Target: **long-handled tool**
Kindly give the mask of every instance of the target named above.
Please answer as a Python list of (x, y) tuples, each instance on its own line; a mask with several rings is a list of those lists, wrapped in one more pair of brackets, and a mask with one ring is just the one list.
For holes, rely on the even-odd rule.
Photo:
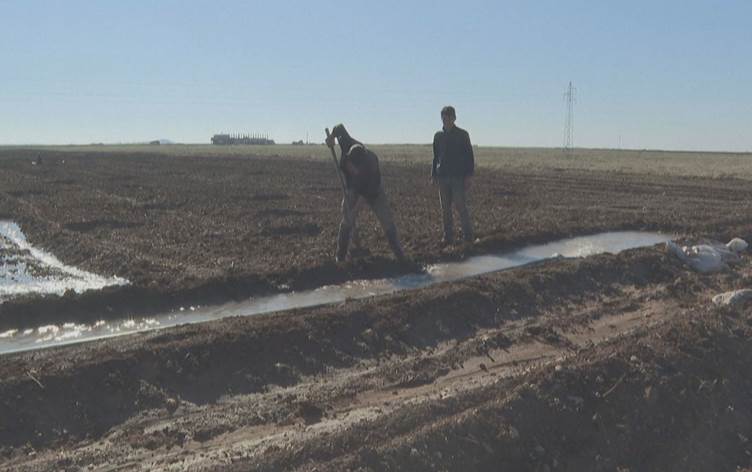
[(327, 137), (327, 143), (330, 150), (341, 185), (346, 208), (345, 212), (345, 216), (354, 232), (354, 222), (352, 216), (352, 212), (354, 209), (351, 204), (349, 192), (348, 193), (346, 183), (335, 152), (333, 143), (330, 139), (330, 133), (329, 128), (325, 128), (325, 132)]

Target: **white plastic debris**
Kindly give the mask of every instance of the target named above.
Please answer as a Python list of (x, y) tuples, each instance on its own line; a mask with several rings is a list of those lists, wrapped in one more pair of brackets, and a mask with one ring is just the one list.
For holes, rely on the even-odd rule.
[(732, 306), (740, 304), (748, 300), (752, 299), (752, 289), (741, 289), (738, 290), (727, 292), (714, 296), (712, 300), (715, 305), (720, 306)]
[(742, 261), (737, 253), (743, 251), (747, 243), (739, 238), (735, 238), (726, 245), (720, 244), (702, 244), (689, 247), (685, 246), (681, 247), (672, 241), (666, 242), (668, 250), (682, 261), (693, 269), (701, 273), (716, 272), (728, 269), (729, 265), (736, 264)]
[(730, 242), (726, 244), (727, 248), (732, 251), (738, 253), (745, 251), (748, 247), (748, 243), (744, 240), (740, 238), (733, 238)]

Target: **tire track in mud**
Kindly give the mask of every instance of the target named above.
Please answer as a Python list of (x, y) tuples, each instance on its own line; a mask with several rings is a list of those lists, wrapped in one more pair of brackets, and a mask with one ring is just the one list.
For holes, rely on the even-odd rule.
[[(550, 344), (529, 338), (533, 327), (539, 327), (533, 320), (524, 320), (502, 330), (487, 330), (468, 340), (438, 347), (436, 353), (419, 352), (417, 359), (410, 355), (397, 361), (399, 370), (414, 360), (421, 362), (433, 358), (442, 365), (454, 364), (454, 368), (435, 372), (413, 386), (411, 380), (384, 381), (389, 366), (337, 370), (287, 388), (279, 388), (255, 398), (241, 396), (226, 403), (155, 419), (147, 417), (126, 422), (119, 432), (107, 435), (102, 443), (98, 442), (83, 447), (77, 454), (93, 465), (104, 466), (97, 455), (102, 448), (121, 449), (117, 455), (127, 459), (115, 468), (130, 468), (146, 462), (152, 470), (160, 470), (177, 460), (177, 467), (215, 466), (224, 463), (228, 457), (259, 457), (261, 451), (290, 448), (320, 436), (339, 433), (348, 428), (394, 414), (404, 408), (413, 408), (427, 402), (466, 396), (472, 392), (503, 381), (507, 389), (520, 384), (518, 378), (545, 367), (554, 361), (561, 363), (575, 350), (585, 345), (570, 344), (562, 348), (561, 343)], [(595, 346), (607, 338), (622, 335), (638, 326), (643, 314), (638, 312), (629, 316), (616, 315), (596, 322), (586, 341)], [(326, 418), (317, 417), (307, 426), (310, 419), (301, 414), (301, 404), (320, 411)], [(155, 448), (176, 443), (180, 450), (173, 452), (168, 450), (157, 460), (150, 456)], [(503, 336), (508, 348), (488, 349), (488, 340), (497, 336)], [(272, 404), (280, 411), (264, 412), (258, 405)], [(467, 351), (477, 351), (479, 343), (485, 350), (483, 356), (467, 355)], [(231, 424), (216, 424), (220, 418), (235, 419)], [(185, 439), (199, 437), (200, 441), (184, 444)], [(43, 462), (32, 466), (38, 468), (52, 464)], [(201, 427), (208, 423), (213, 423), (210, 431)], [(315, 404), (328, 403), (325, 411)], [(238, 418), (252, 418), (237, 424)], [(10, 466), (20, 467), (20, 461)], [(163, 433), (172, 430), (172, 435)]]
[[(412, 415), (415, 429), (397, 437), (384, 423), (347, 431), (347, 436), (371, 437), (368, 442), (357, 447), (339, 449), (342, 454), (315, 464), (321, 470), (350, 470), (361, 467), (371, 470), (457, 470), (469, 468), (473, 470), (554, 470), (732, 470), (749, 463), (748, 436), (752, 411), (747, 400), (752, 388), (748, 379), (739, 377), (735, 372), (751, 361), (748, 322), (743, 335), (730, 334), (700, 313), (686, 313), (692, 324), (680, 319), (651, 333), (642, 332), (618, 341), (597, 346), (578, 355), (570, 365), (564, 363), (532, 373), (524, 383), (515, 385), (496, 384), (474, 398), (470, 398), (448, 416), (437, 415), (440, 405), (420, 411), (409, 409), (402, 416)], [(305, 450), (280, 451), (274, 460), (268, 457), (222, 468), (226, 470), (241, 470), (243, 466), (259, 466), (261, 470), (276, 470), (280, 466), (289, 470), (313, 470), (297, 457), (313, 457), (333, 441), (322, 439)], [(704, 350), (717, 356), (687, 359), (683, 351), (698, 341), (704, 342)], [(684, 336), (674, 344), (662, 342), (661, 337), (679, 328)], [(382, 431), (389, 431), (389, 436), (374, 437)]]
[[(616, 256), (599, 256), (581, 261), (560, 261), (540, 267), (481, 277), (454, 286), (312, 311), (179, 329), (142, 340), (137, 339), (14, 357), (3, 367), (3, 399), (14, 399), (13, 384), (23, 400), (12, 408), (40, 431), (59, 429), (66, 424), (27, 414), (48, 401), (109, 422), (86, 440), (82, 434), (93, 431), (90, 422), (51, 439), (18, 438), (24, 429), (12, 424), (14, 438), (0, 433), (4, 453), (16, 468), (28, 461), (29, 470), (42, 470), (62, 455), (73, 465), (92, 461), (121, 462), (126, 468), (151, 461), (153, 467), (180, 469), (189, 462), (199, 468), (229, 467), (233, 459), (268, 470), (303, 468), (312, 459), (329, 470), (348, 469), (344, 464), (368, 464), (374, 457), (371, 436), (392, 438), (383, 451), (399, 450), (446, 421), (475, 421), (468, 410), (497, 404), (552, 367), (551, 361), (565, 367), (621, 340), (604, 338), (634, 332), (632, 338), (640, 340), (661, 326), (685, 318), (684, 306), (704, 299), (714, 287), (733, 283), (724, 276), (702, 277), (689, 273), (655, 249), (643, 249)], [(94, 389), (98, 378), (112, 378), (132, 396), (106, 400), (104, 389), (94, 398), (65, 388), (82, 382)], [(58, 397), (44, 399), (43, 390), (26, 375), (33, 367), (35, 378), (47, 386), (57, 376), (55, 396), (93, 403), (85, 408), (61, 405)], [(263, 326), (287, 328), (284, 342), (271, 331), (257, 331), (259, 338), (243, 337), (241, 331)], [(262, 360), (240, 346), (266, 341), (272, 355)], [(207, 384), (223, 387), (208, 397), (189, 389), (204, 390)], [(119, 418), (111, 414), (120, 404), (132, 407)], [(219, 361), (226, 367), (203, 379), (195, 373), (216, 370)], [(275, 374), (264, 374), (264, 367), (275, 359)], [(29, 447), (40, 449), (30, 460), (25, 454)], [(226, 339), (239, 336), (240, 344), (226, 344)], [(239, 377), (233, 372), (245, 363)], [(37, 444), (22, 446), (27, 439)]]
[[(277, 402), (285, 413), (272, 424), (217, 428), (218, 435), (195, 441), (185, 428), (188, 414), (134, 423), (123, 429), (131, 432), (141, 430), (145, 436), (153, 436), (152, 440), (131, 437), (131, 443), (120, 434), (110, 435), (104, 444), (97, 443), (83, 447), (74, 463), (81, 463), (81, 454), (94, 465), (102, 447), (111, 450), (107, 460), (112, 460), (113, 449), (126, 448), (123, 453), (114, 455), (124, 460), (113, 465), (116, 470), (147, 467), (151, 470), (221, 469), (240, 470), (289, 470), (302, 466), (302, 470), (310, 470), (310, 457), (315, 457), (319, 470), (344, 470), (385, 457), (384, 451), (421, 447), (420, 438), (435, 434), (435, 430), (456, 429), (458, 423), (477, 421), (478, 409), (489, 409), (519, 400), (519, 391), (530, 388), (542, 372), (556, 372), (595, 350), (623, 343), (625, 338), (637, 339), (671, 322), (674, 317), (688, 314), (665, 315), (673, 310), (672, 303), (653, 299), (627, 315), (613, 315), (599, 319), (590, 327), (590, 336), (573, 337), (566, 347), (522, 339), (508, 348), (487, 351), (485, 355), (463, 358), (462, 366), (422, 385), (397, 389), (389, 385), (372, 390), (362, 388), (350, 398), (330, 399), (331, 405), (323, 416), (310, 422), (300, 417), (300, 403), (289, 398), (315, 398), (315, 389), (329, 390), (328, 382), (338, 383), (342, 372), (332, 372), (324, 378), (272, 392), (267, 396), (285, 399)], [(219, 412), (199, 412), (193, 416), (222, 416), (222, 410), (234, 411), (245, 405), (244, 414), (253, 416), (262, 400), (239, 397), (230, 403), (218, 406)], [(471, 435), (466, 441), (484, 447), (486, 454), (496, 453), (488, 438), (477, 439)], [(395, 460), (404, 468), (410, 461), (419, 462), (412, 451)], [(565, 397), (572, 408), (580, 408), (585, 400), (572, 394)], [(429, 470), (442, 462), (440, 448), (438, 457), (430, 457), (429, 465), (415, 470)], [(517, 332), (524, 333), (539, 325), (523, 319)], [(619, 386), (620, 378), (611, 388), (599, 387), (607, 398)], [(520, 437), (519, 430), (508, 424), (505, 431), (516, 439)], [(469, 342), (486, 340), (494, 332), (483, 332)], [(348, 382), (363, 385), (357, 372), (344, 372), (355, 377)], [(642, 320), (659, 313), (664, 314), (661, 319), (652, 319), (648, 326)], [(402, 416), (417, 416), (417, 420), (401, 421)], [(141, 445), (142, 456), (129, 448)], [(28, 470), (46, 465), (42, 460)], [(515, 329), (502, 330), (507, 338)], [(323, 437), (327, 446), (318, 453)], [(496, 357), (496, 363), (490, 364), (488, 357)], [(383, 437), (382, 429), (389, 430), (388, 437)], [(522, 458), (529, 463), (540, 459)], [(171, 429), (173, 436), (163, 434)], [(373, 435), (381, 438), (375, 444)]]

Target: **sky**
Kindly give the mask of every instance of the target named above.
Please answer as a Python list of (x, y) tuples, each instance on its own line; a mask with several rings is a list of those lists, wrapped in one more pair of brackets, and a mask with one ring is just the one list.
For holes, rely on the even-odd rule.
[(217, 132), (265, 132), (278, 142), (306, 139), (322, 141), (324, 129), (342, 121), (354, 137), (368, 143), (428, 143), (441, 126), (440, 107), (455, 105), (458, 125), (468, 130), (475, 145), (558, 147), (563, 144), (566, 106), (564, 93), (570, 80), (575, 85), (574, 140), (576, 146), (616, 148), (751, 151), (752, 139), (752, 1), (637, 0), (442, 1), (200, 1), (182, 0), (80, 1), (0, 0), (0, 144), (126, 143), (158, 139), (205, 144)]

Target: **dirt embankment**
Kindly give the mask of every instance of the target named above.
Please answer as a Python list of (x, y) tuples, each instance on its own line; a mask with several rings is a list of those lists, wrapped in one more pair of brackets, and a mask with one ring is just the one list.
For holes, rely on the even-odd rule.
[(7, 356), (0, 369), (0, 454), (7, 470), (41, 470), (95, 466), (158, 470), (463, 470), (730, 470), (748, 464), (752, 430), (752, 381), (743, 374), (752, 358), (752, 318), (747, 308), (719, 310), (709, 308), (709, 297), (719, 291), (746, 286), (752, 281), (750, 260), (734, 272), (701, 276), (689, 271), (658, 247), (578, 260), (566, 260), (380, 298), (274, 315), (233, 319), (78, 346)]
[[(374, 218), (365, 210), (361, 223), (365, 251), (355, 262), (339, 268), (332, 262), (339, 216), (340, 190), (330, 162), (310, 159), (194, 157), (85, 153), (41, 153), (41, 164), (32, 165), (40, 152), (12, 150), (0, 152), (0, 217), (18, 221), (33, 243), (48, 250), (66, 262), (105, 275), (117, 274), (130, 280), (133, 286), (78, 296), (21, 299), (0, 305), (0, 329), (64, 320), (90, 321), (91, 313), (107, 316), (160, 311), (186, 304), (206, 304), (288, 289), (300, 289), (357, 278), (378, 277), (416, 270), (416, 265), (395, 264)], [(647, 229), (724, 238), (748, 233), (752, 210), (749, 204), (752, 192), (747, 181), (728, 179), (675, 178), (575, 171), (502, 172), (480, 169), (471, 192), (471, 204), (480, 242), (473, 248), (440, 249), (438, 193), (429, 183), (425, 167), (384, 162), (382, 166), (385, 184), (406, 250), (418, 265), (468, 254), (496, 251), (575, 235), (621, 229)]]

